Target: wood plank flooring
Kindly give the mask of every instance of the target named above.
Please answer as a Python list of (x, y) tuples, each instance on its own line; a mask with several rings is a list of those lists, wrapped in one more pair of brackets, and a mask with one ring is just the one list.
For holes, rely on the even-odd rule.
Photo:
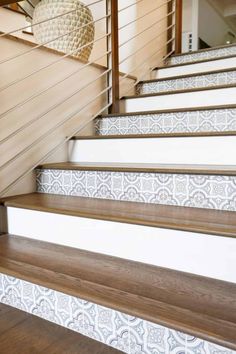
[(4, 304), (0, 304), (0, 354), (35, 354), (39, 353), (54, 354), (117, 354), (121, 352), (70, 330), (19, 310), (8, 306)]

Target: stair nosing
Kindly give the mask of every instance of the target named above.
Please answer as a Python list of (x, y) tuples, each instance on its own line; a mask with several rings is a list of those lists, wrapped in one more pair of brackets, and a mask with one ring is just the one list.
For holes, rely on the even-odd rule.
[(188, 89), (176, 90), (168, 91), (153, 93), (144, 94), (136, 95), (124, 96), (120, 99), (122, 100), (129, 99), (140, 99), (148, 97), (152, 97), (170, 95), (174, 95), (197, 92), (215, 90), (228, 89), (236, 87), (236, 84), (230, 84), (226, 85), (212, 86), (206, 87), (192, 88)]
[(160, 139), (169, 138), (180, 138), (209, 137), (231, 136), (235, 136), (236, 135), (236, 131), (212, 131), (208, 132), (188, 132), (174, 133), (176, 132), (170, 133), (161, 133), (139, 134), (132, 134), (110, 135), (99, 135), (79, 136), (75, 136), (70, 139), (71, 140), (105, 140), (116, 139), (114, 140), (120, 139), (124, 140), (125, 139), (148, 139), (162, 138)]
[(225, 105), (207, 106), (184, 108), (169, 109), (159, 110), (144, 111), (134, 112), (114, 113), (102, 115), (98, 116), (95, 120), (104, 119), (108, 119), (114, 117), (121, 117), (138, 116), (156, 114), (162, 114), (175, 113), (205, 111), (230, 109), (234, 109), (236, 108), (236, 104), (226, 105), (228, 104)]
[(108, 163), (86, 163), (88, 164), (68, 162), (66, 163), (49, 163), (40, 165), (36, 168), (39, 170), (47, 169), (54, 170), (61, 170), (96, 171), (119, 172), (142, 173), (149, 173), (172, 174), (197, 175), (203, 175), (236, 176), (236, 166), (206, 165), (193, 165), (165, 164), (136, 164)]
[[(163, 220), (154, 221), (144, 217), (143, 211), (139, 211), (136, 217), (127, 214), (123, 215), (110, 215), (107, 212), (102, 214), (98, 210), (90, 212), (86, 210), (73, 210), (68, 208), (50, 207), (35, 205), (25, 203), (18, 201), (19, 197), (4, 200), (4, 206), (7, 207), (22, 209), (31, 210), (56, 214), (74, 216), (84, 218), (129, 224), (151, 227), (163, 229), (167, 229), (185, 232), (190, 232), (198, 234), (205, 234), (215, 236), (231, 238), (236, 238), (236, 226), (232, 227), (233, 231), (228, 228), (225, 230), (217, 224), (211, 222), (211, 229), (208, 224), (208, 228), (201, 224), (201, 222), (195, 220), (195, 225), (184, 224), (183, 221), (180, 221), (171, 217), (160, 218)], [(69, 196), (70, 200), (86, 200), (90, 203), (94, 203), (94, 201), (101, 204), (106, 202), (112, 206), (116, 205), (120, 209), (120, 205), (131, 206), (138, 206), (138, 208), (152, 209), (157, 209), (166, 208), (170, 210), (174, 209), (179, 211), (181, 210), (185, 212), (190, 211), (193, 213), (198, 212), (200, 208), (196, 208), (177, 206), (170, 206), (154, 204), (111, 200), (107, 199), (91, 198), (73, 196)], [(235, 211), (224, 211), (212, 209), (201, 209), (204, 213), (220, 215), (235, 215)], [(58, 199), (64, 199), (68, 202), (68, 196), (42, 193), (31, 193), (32, 196), (36, 195), (40, 197)]]
[(181, 79), (190, 78), (195, 77), (208, 75), (221, 73), (225, 73), (229, 72), (236, 71), (236, 67), (230, 67), (232, 68), (220, 69), (212, 71), (201, 72), (197, 73), (185, 74), (177, 76), (173, 76), (162, 78), (153, 79), (147, 80), (143, 80), (138, 82), (138, 86), (140, 83), (141, 85), (144, 84), (159, 82), (169, 81)]
[[(192, 65), (206, 63), (208, 62), (221, 60), (228, 59), (236, 58), (236, 54), (232, 54), (232, 55), (225, 56), (213, 58), (204, 59), (196, 61), (180, 63), (176, 64), (172, 64), (165, 66), (160, 67), (156, 67), (153, 69), (154, 71), (166, 69), (169, 69), (177, 67), (183, 67), (188, 65)], [(228, 68), (224, 69), (227, 70), (227, 69)]]

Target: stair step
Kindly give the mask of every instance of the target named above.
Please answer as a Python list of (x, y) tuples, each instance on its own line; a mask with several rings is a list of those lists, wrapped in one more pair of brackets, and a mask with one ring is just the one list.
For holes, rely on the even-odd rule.
[(141, 164), (91, 163), (57, 163), (55, 164), (46, 164), (39, 167), (36, 172), (37, 186), (37, 190), (42, 193), (66, 195), (95, 198), (165, 205), (175, 205), (188, 207), (236, 211), (235, 197), (236, 195), (236, 166), (193, 165)]
[(205, 87), (200, 89), (182, 90), (165, 92), (149, 94), (138, 96), (127, 96), (122, 99), (120, 104), (121, 108), (121, 112), (127, 112), (125, 113), (133, 112), (163, 110), (168, 110), (187, 109), (195, 107), (206, 107), (206, 110), (209, 106), (222, 105), (235, 105), (236, 89), (236, 85), (224, 85), (226, 86)]
[(168, 134), (126, 135), (107, 136), (83, 137), (69, 141), (69, 161), (78, 163), (85, 162), (98, 163), (102, 162), (107, 163), (144, 163), (167, 164), (177, 164), (236, 165), (236, 155), (231, 153), (236, 150), (236, 137), (235, 132), (210, 132), (206, 133), (172, 133)]
[(122, 352), (95, 341), (65, 328), (27, 313), (11, 307), (4, 304), (0, 304), (0, 331), (1, 353), (3, 354), (7, 353), (16, 354), (22, 353), (27, 354), (39, 353), (56, 354), (63, 354), (67, 353), (74, 354), (117, 354)]
[(11, 198), (6, 201), (8, 220), (8, 232), (14, 234), (31, 238), (109, 255), (196, 274), (236, 283), (236, 249), (235, 238), (236, 234), (235, 213), (214, 210), (196, 209), (185, 207), (167, 206), (79, 197), (42, 194), (36, 193)]
[(188, 231), (236, 238), (236, 222), (235, 213), (230, 211), (206, 210), (201, 208), (197, 209), (186, 207), (157, 205), (151, 204), (132, 203), (124, 201), (116, 201), (93, 198), (89, 198), (70, 196), (71, 197), (49, 194), (34, 193), (28, 195), (18, 196), (10, 198), (5, 202), (5, 206), (15, 208), (19, 208), (56, 213), (81, 217), (90, 218), (129, 223), (134, 224)]
[(236, 350), (235, 336), (236, 332), (236, 284), (229, 283), (139, 263), (80, 250), (37, 241), (11, 235), (0, 236), (0, 267), (1, 271), (14, 277), (18, 276), (28, 281), (33, 281), (40, 285), (91, 301), (119, 311), (181, 331), (185, 332)]
[(194, 74), (213, 71), (218, 70), (222, 70), (222, 69), (226, 70), (236, 66), (236, 51), (235, 54), (222, 57), (215, 57), (196, 61), (179, 63), (177, 64), (168, 64), (167, 66), (155, 68), (153, 73), (156, 78), (165, 78), (173, 76), (180, 76), (190, 74)]
[(143, 81), (139, 82), (136, 88), (136, 93), (139, 95), (143, 95), (157, 93), (167, 93), (184, 90), (189, 91), (199, 89), (203, 89), (220, 86), (219, 87), (230, 85), (236, 85), (236, 68), (234, 68), (208, 72), (178, 76), (174, 77), (150, 80)]
[(169, 64), (176, 64), (192, 62), (215, 58), (220, 57), (226, 57), (230, 55), (235, 55), (236, 53), (236, 44), (231, 44), (233, 45), (228, 45), (216, 47), (190, 52), (183, 54), (173, 55), (169, 60)]
[(137, 134), (141, 135), (148, 134), (168, 134), (177, 133), (175, 134), (188, 133), (217, 132), (236, 131), (236, 105), (230, 106), (217, 106), (205, 108), (198, 108), (178, 110), (170, 110), (146, 112), (115, 114), (101, 116), (95, 120), (95, 133), (100, 136), (121, 135), (125, 136), (126, 135)]

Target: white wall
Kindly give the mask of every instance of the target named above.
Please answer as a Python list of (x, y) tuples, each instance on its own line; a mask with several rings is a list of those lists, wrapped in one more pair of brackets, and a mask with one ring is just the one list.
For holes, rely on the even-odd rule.
[(194, 51), (198, 49), (198, 28), (199, 8), (198, 6), (199, 0), (183, 0), (183, 14), (182, 45), (182, 52), (187, 52), (189, 51), (188, 42), (188, 38), (189, 34), (192, 34), (192, 50)]
[(203, 40), (209, 45), (213, 47), (225, 44), (224, 37), (227, 31), (232, 31), (223, 16), (218, 13), (215, 8), (211, 6), (210, 2), (207, 0), (199, 0), (199, 37)]
[(189, 33), (192, 33), (192, 50), (198, 50), (198, 39), (200, 38), (204, 41), (210, 46), (213, 47), (225, 44), (224, 38), (227, 31), (232, 31), (232, 29), (227, 22), (227, 18), (224, 18), (224, 14), (220, 12), (220, 9), (217, 10), (213, 0), (212, 1), (206, 0), (183, 0), (183, 18), (182, 51), (184, 52), (188, 51), (187, 42), (187, 37)]

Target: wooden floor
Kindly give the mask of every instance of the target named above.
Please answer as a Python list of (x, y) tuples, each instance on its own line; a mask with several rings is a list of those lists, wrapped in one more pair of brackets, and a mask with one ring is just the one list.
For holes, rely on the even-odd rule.
[(12, 235), (1, 235), (0, 240), (0, 272), (6, 274), (77, 297), (141, 318), (163, 325), (236, 350), (236, 284), (230, 283), (154, 266), (72, 248), (34, 240)]
[(105, 345), (62, 327), (21, 311), (2, 304), (0, 304), (0, 354), (35, 354), (39, 353), (52, 354), (117, 354), (121, 352)]

